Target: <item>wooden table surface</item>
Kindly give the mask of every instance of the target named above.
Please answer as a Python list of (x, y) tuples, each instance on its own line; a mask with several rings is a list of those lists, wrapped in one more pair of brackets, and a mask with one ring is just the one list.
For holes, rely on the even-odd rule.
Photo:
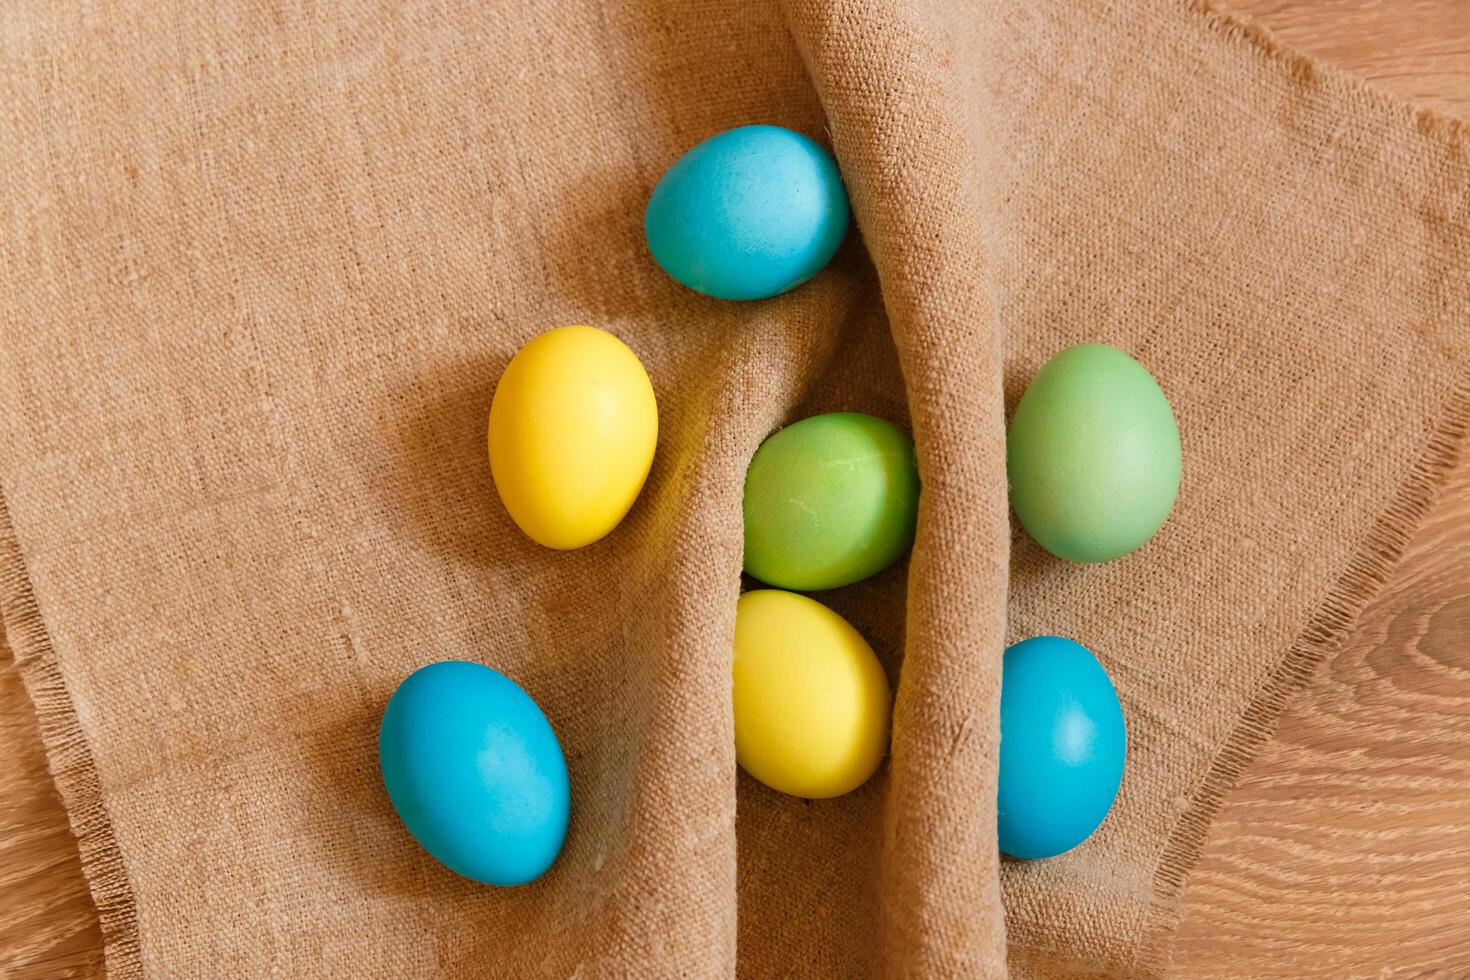
[[(1409, 976), (1470, 977), (1470, 496), (1470, 463), (1466, 459), (1390, 581), (1362, 617), (1347, 645), (1329, 661), (1287, 711), (1276, 735), (1224, 806), (1187, 893), (1176, 958), (1177, 975), (1187, 978)], [(100, 932), (63, 811), (52, 789), (28, 702), (7, 652), (0, 652), (0, 976), (31, 978), (100, 976)], [(1236, 7), (1252, 14), (1287, 41), (1403, 96), (1470, 120), (1470, 0), (1237, 0)]]

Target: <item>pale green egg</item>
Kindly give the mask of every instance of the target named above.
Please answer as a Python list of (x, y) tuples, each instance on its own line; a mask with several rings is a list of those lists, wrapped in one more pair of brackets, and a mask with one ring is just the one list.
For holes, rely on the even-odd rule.
[(1140, 363), (1119, 350), (1102, 344), (1083, 344), (1063, 350), (1044, 365), (1026, 389), (1014, 413), (1007, 436), (1007, 467), (1011, 504), (1022, 525), (1041, 546), (1058, 557), (1077, 562), (1099, 562), (1121, 557), (1141, 547), (1163, 526), (1174, 505), (1181, 477), (1181, 448), (1178, 428), (1170, 404), (1155, 379)]

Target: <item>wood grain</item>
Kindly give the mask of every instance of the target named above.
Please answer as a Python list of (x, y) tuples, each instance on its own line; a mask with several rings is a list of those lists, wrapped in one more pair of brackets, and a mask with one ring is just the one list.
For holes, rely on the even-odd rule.
[(1250, 15), (1273, 31), (1284, 42), (1367, 79), (1381, 89), (1445, 113), (1470, 119), (1470, 4), (1460, 0), (1227, 0), (1227, 6)]
[[(1222, 810), (1185, 897), (1185, 916), (1176, 951), (1176, 973), (1189, 978), (1404, 976), (1470, 977), (1470, 574), (1470, 467), (1464, 463), (1389, 583), (1363, 616), (1352, 638), (1287, 710), (1276, 739), (1264, 750)], [(100, 934), (62, 808), (50, 783), (30, 707), (7, 652), (0, 648), (0, 975), (19, 978), (92, 977), (101, 975)], [(1242, 0), (1234, 6), (1257, 17), (1285, 40), (1408, 98), (1470, 119), (1470, 4), (1461, 0)]]
[(1470, 465), (1462, 465), (1393, 577), (1362, 616), (1348, 644), (1324, 666), (1284, 715), (1275, 739), (1264, 749), (1221, 811), (1185, 895), (1185, 917), (1176, 945), (1176, 972), (1194, 978), (1426, 975), (1470, 978), (1470, 574)]
[(9, 651), (0, 638), (0, 975), (21, 978), (101, 977), (101, 935), (96, 913), (82, 875), (77, 848), (48, 772), (34, 715)]

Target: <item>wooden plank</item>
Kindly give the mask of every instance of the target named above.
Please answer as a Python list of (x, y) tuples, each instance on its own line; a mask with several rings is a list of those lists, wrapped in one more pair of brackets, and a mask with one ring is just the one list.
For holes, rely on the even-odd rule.
[(1445, 113), (1470, 118), (1470, 4), (1460, 0), (1235, 0), (1228, 5), (1255, 18), (1289, 44), (1366, 79), (1385, 90)]
[[(1278, 733), (1222, 810), (1187, 895), (1176, 960), (1179, 976), (1201, 978), (1419, 975), (1470, 976), (1470, 574), (1470, 470), (1463, 467), (1392, 579), (1364, 616), (1352, 640), (1289, 708)], [(21, 979), (100, 976), (100, 935), (63, 812), (51, 787), (30, 708), (6, 653), (0, 661), (0, 974)], [(1244, 0), (1236, 4), (1295, 44), (1405, 97), (1470, 118), (1470, 4), (1459, 0)]]
[(0, 976), (19, 978), (88, 978), (101, 976), (101, 937), (97, 916), (81, 872), (80, 859), (62, 807), (49, 776), (33, 712), (8, 649), (0, 637)]
[(1425, 975), (1470, 977), (1470, 574), (1470, 465), (1463, 465), (1393, 577), (1363, 615), (1349, 643), (1323, 669), (1284, 715), (1276, 737), (1263, 751), (1221, 811), (1185, 896), (1185, 917), (1175, 949), (1178, 975), (1199, 978)]

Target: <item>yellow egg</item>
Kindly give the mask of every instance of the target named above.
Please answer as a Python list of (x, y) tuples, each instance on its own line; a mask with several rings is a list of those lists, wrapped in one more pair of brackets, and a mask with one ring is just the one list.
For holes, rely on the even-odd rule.
[(742, 594), (736, 610), (733, 701), (737, 761), (752, 777), (778, 791), (805, 798), (830, 798), (849, 792), (867, 780), (880, 764), (889, 743), (890, 689), (881, 665), (863, 637), (837, 613), (805, 596), (778, 590), (759, 590)]
[(488, 428), (489, 457), (495, 485), (510, 516), (530, 538), (550, 548), (571, 549), (591, 544), (608, 534), (630, 510), (648, 475), (657, 442), (657, 405), (649, 377), (634, 352), (613, 334), (588, 326), (563, 326), (532, 339), (510, 360), (493, 395)]

